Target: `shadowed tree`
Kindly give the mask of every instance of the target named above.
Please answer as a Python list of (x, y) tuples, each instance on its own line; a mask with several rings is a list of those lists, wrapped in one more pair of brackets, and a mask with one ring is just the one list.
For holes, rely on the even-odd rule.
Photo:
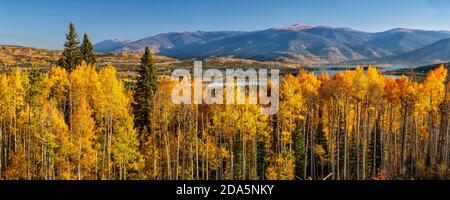
[(153, 103), (154, 96), (156, 91), (158, 87), (158, 78), (153, 58), (150, 50), (147, 46), (141, 59), (139, 75), (137, 82), (135, 91), (134, 96), (135, 101), (133, 107), (134, 107), (135, 125), (139, 132), (140, 136), (145, 136), (150, 130), (151, 125), (150, 118), (150, 114)]
[(87, 64), (94, 65), (96, 64), (96, 58), (94, 53), (94, 49), (92, 43), (91, 43), (87, 34), (84, 34), (83, 41), (83, 42), (80, 48), (82, 60), (86, 62)]
[(69, 27), (69, 31), (66, 35), (66, 40), (64, 46), (64, 50), (58, 64), (69, 72), (71, 72), (75, 67), (81, 63), (81, 56), (80, 45), (78, 37), (78, 35), (75, 30), (74, 24), (70, 23)]

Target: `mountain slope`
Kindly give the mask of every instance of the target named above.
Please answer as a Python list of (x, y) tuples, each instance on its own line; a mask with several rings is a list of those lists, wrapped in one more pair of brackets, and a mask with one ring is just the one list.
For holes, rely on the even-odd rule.
[[(396, 56), (424, 47), (437, 41), (450, 37), (450, 33), (443, 31), (427, 31), (408, 29), (393, 29), (385, 32), (371, 33), (345, 28), (336, 28), (324, 26), (312, 27), (308, 25), (295, 25), (264, 30), (246, 32), (234, 31), (223, 31), (209, 32), (199, 31), (195, 32), (165, 33), (156, 35), (132, 42), (116, 42), (106, 41), (96, 44), (96, 49), (105, 49), (109, 52), (126, 52), (130, 53), (141, 52), (147, 45), (157, 54), (182, 59), (217, 57), (232, 57), (262, 60), (271, 60), (286, 59), (311, 63), (337, 63), (358, 60), (368, 60)], [(112, 47), (108, 49), (103, 46)]]
[(399, 28), (383, 32), (377, 33), (372, 34), (372, 40), (368, 42), (368, 44), (389, 51), (395, 55), (403, 54), (426, 46), (430, 44), (446, 38), (450, 37), (449, 33), (434, 31), (428, 31), (409, 29)]
[(444, 39), (424, 47), (410, 52), (408, 53), (393, 57), (383, 59), (379, 60), (383, 62), (396, 63), (400, 63), (418, 65), (423, 65), (441, 63), (450, 61), (450, 39)]
[(358, 31), (348, 28), (334, 28), (326, 26), (316, 26), (318, 27), (313, 27), (309, 29), (305, 29), (303, 32), (336, 41), (348, 44), (359, 45), (370, 40), (371, 38), (371, 34), (366, 32)]
[(221, 39), (232, 36), (241, 34), (243, 32), (226, 31), (208, 32), (199, 31), (195, 32), (190, 32), (174, 33), (176, 32), (169, 33), (159, 34), (155, 36), (145, 38), (134, 42), (126, 43), (121, 46), (116, 48), (114, 51), (119, 52), (129, 52), (127, 53), (142, 52), (145, 48), (145, 46), (149, 46), (154, 52), (158, 52), (164, 49), (181, 48), (188, 45), (195, 44), (202, 44), (207, 42)]
[(112, 40), (105, 40), (94, 45), (94, 51), (99, 52), (113, 52), (117, 50), (115, 49), (121, 48), (131, 42), (129, 41), (122, 41), (116, 39)]
[[(249, 32), (237, 35), (203, 43), (194, 43), (180, 47), (160, 50), (159, 54), (182, 59), (212, 57), (232, 57), (247, 58), (261, 60), (273, 60), (279, 58), (284, 58), (312, 62), (327, 62), (331, 61), (338, 62), (376, 57), (387, 55), (384, 51), (374, 47), (364, 46), (353, 46), (332, 38), (340, 37), (343, 41), (345, 37), (331, 34), (327, 37), (306, 32), (311, 29), (296, 30), (288, 29), (268, 29), (268, 30)], [(362, 44), (365, 40), (361, 40), (356, 44)]]

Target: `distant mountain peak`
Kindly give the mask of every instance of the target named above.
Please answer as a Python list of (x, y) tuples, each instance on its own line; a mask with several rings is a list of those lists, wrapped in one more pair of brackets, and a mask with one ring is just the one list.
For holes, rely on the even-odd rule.
[(333, 29), (333, 27), (325, 25), (320, 25), (315, 28), (318, 28), (329, 29)]
[(359, 31), (348, 27), (340, 27), (342, 28), (338, 28), (338, 29), (351, 32), (361, 32), (363, 31)]
[(396, 32), (411, 33), (415, 31), (414, 29), (402, 28), (394, 28), (396, 29), (392, 29), (387, 32), (390, 32), (392, 33)]
[(206, 33), (206, 31), (202, 31), (198, 30), (196, 31), (185, 31), (181, 33), (185, 34), (196, 35), (200, 35)]
[(125, 45), (131, 42), (130, 40), (124, 40), (124, 41), (117, 39), (111, 39), (109, 40), (105, 40), (98, 43), (94, 45), (94, 50), (98, 52), (108, 52), (113, 51), (124, 46)]
[(278, 27), (272, 29), (276, 30), (283, 30), (298, 31), (312, 28), (312, 26), (307, 24), (296, 24), (292, 25), (283, 27)]

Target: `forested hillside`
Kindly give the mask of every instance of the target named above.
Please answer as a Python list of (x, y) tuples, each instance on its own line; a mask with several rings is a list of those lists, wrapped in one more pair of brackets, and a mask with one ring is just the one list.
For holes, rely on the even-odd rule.
[(260, 105), (249, 104), (237, 105), (175, 105), (171, 99), (171, 90), (179, 80), (170, 80), (157, 75), (155, 60), (148, 47), (140, 59), (136, 79), (129, 87), (124, 87), (124, 80), (118, 78), (116, 68), (111, 65), (98, 67), (100, 58), (95, 55), (87, 35), (81, 44), (72, 24), (66, 38), (65, 49), (58, 58), (57, 65), (47, 70), (35, 67), (28, 69), (17, 68), (0, 73), (0, 179), (41, 180), (69, 179), (74, 180), (121, 180), (130, 179), (175, 180), (258, 179), (283, 180), (306, 179), (358, 180), (371, 179), (448, 179), (450, 174), (449, 168), (450, 148), (450, 104), (448, 74), (443, 65), (429, 72), (423, 81), (418, 82), (407, 77), (388, 78), (372, 67), (340, 72), (331, 77), (324, 73), (318, 76), (302, 71), (295, 76), (287, 75), (280, 84), (280, 111), (274, 115), (260, 115)]
[[(61, 55), (62, 51), (56, 50), (51, 50), (18, 46), (6, 45), (0, 45), (0, 67), (5, 68), (13, 68), (17, 67), (26, 68), (30, 68), (33, 66), (40, 68), (44, 68), (48, 69), (52, 66), (56, 66), (58, 60)], [(121, 53), (95, 53), (98, 60), (97, 64), (100, 66), (105, 66), (109, 64), (112, 64), (116, 66), (138, 66), (141, 55), (137, 54)], [(161, 64), (176, 63), (180, 61), (170, 58), (163, 56), (154, 56), (156, 64)]]
[(148, 129), (138, 131), (133, 122), (132, 91), (125, 91), (122, 81), (117, 80), (114, 67), (106, 67), (97, 72), (93, 66), (82, 64), (69, 73), (58, 67), (54, 68), (47, 74), (34, 70), (30, 72), (14, 71), (0, 76), (0, 148), (0, 177), (6, 179), (289, 179), (306, 178), (321, 179), (332, 172), (332, 179), (368, 179), (372, 178), (393, 179), (400, 176), (407, 177), (427, 178), (448, 177), (449, 155), (449, 84), (445, 82), (447, 71), (442, 68), (430, 72), (424, 82), (418, 83), (404, 77), (397, 79), (383, 77), (371, 67), (366, 74), (362, 69), (340, 73), (330, 78), (325, 74), (318, 77), (304, 73), (287, 77), (281, 86), (281, 111), (275, 116), (259, 115), (259, 107), (255, 105), (217, 105), (213, 106), (195, 105), (174, 105), (170, 99), (170, 91), (175, 82), (163, 79), (159, 83), (149, 115)]

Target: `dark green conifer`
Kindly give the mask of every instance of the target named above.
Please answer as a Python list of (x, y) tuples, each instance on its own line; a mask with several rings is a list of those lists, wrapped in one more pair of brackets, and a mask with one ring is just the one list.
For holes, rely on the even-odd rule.
[(147, 46), (141, 59), (140, 66), (139, 77), (138, 77), (134, 95), (135, 102), (134, 105), (135, 125), (139, 132), (141, 136), (145, 136), (147, 133), (151, 132), (151, 128), (150, 113), (152, 109), (155, 94), (158, 87), (158, 77), (153, 58), (152, 54), (149, 48)]
[(96, 59), (93, 46), (89, 39), (88, 35), (86, 34), (84, 34), (83, 42), (80, 48), (82, 57), (82, 60), (86, 62), (88, 64), (95, 65), (96, 63)]
[(81, 55), (80, 46), (78, 35), (75, 30), (73, 23), (70, 23), (69, 27), (69, 31), (66, 35), (66, 40), (64, 46), (64, 50), (61, 57), (59, 61), (59, 66), (65, 68), (68, 72), (72, 71), (75, 67), (81, 63)]

